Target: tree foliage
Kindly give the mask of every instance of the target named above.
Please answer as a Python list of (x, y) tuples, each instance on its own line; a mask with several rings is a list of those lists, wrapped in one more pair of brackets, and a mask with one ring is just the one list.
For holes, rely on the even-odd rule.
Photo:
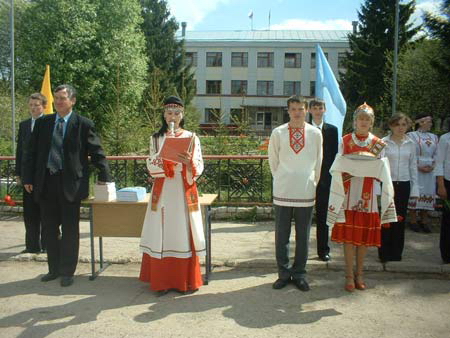
[[(434, 40), (423, 40), (412, 46), (408, 47), (399, 55), (398, 72), (398, 111), (404, 112), (412, 117), (421, 112), (429, 112), (443, 119), (448, 111), (448, 97), (449, 91), (441, 74), (433, 65), (439, 60), (441, 53), (441, 49), (438, 41)], [(390, 83), (392, 79), (389, 76), (386, 80)]]
[[(435, 71), (432, 73), (436, 75), (436, 77), (439, 84), (438, 92), (442, 92), (446, 93), (447, 99), (450, 92), (450, 0), (443, 0), (441, 7), (441, 16), (435, 16), (429, 13), (427, 13), (424, 17), (425, 26), (432, 38), (436, 39), (438, 45), (438, 49), (434, 59), (430, 62)], [(449, 114), (449, 110), (448, 105), (441, 108), (439, 111), (442, 123)], [(436, 86), (431, 87), (436, 89)]]
[(51, 79), (53, 86), (63, 83), (69, 83), (78, 89), (77, 110), (93, 119), (102, 132), (107, 128), (109, 119), (107, 112), (110, 105), (118, 100), (129, 108), (131, 113), (136, 114), (136, 107), (140, 101), (144, 85), (146, 62), (144, 51), (144, 38), (139, 26), (142, 21), (139, 4), (132, 0), (35, 0), (25, 12), (18, 30), (18, 45), (20, 64), (17, 69), (19, 82), (22, 86), (39, 89), (46, 64), (51, 65)]
[[(344, 95), (351, 110), (365, 101), (376, 109), (381, 108), (381, 101), (387, 90), (385, 86), (383, 75), (387, 69), (389, 51), (394, 50), (395, 16), (395, 1), (389, 0), (365, 0), (358, 12), (359, 21), (357, 32), (349, 35), (349, 51), (345, 63), (346, 72), (341, 75)], [(407, 46), (421, 27), (413, 27), (408, 21), (415, 8), (415, 1), (400, 4), (399, 23), (399, 50)]]
[[(148, 86), (145, 92), (147, 98), (157, 86), (163, 97), (170, 95), (178, 95), (182, 97), (187, 105), (189, 104), (195, 93), (193, 74), (190, 68), (185, 66), (185, 59), (184, 40), (176, 40), (176, 33), (179, 27), (174, 17), (172, 17), (167, 7), (167, 2), (164, 0), (141, 0), (143, 23), (142, 21), (141, 28), (144, 33), (146, 42), (146, 51), (148, 58)], [(143, 104), (142, 110), (153, 109), (150, 107), (156, 105), (155, 101), (146, 100)]]

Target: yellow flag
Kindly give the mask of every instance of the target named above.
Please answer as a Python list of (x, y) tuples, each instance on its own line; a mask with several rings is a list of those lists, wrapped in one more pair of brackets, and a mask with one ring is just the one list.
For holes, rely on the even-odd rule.
[(47, 103), (46, 107), (44, 111), (44, 114), (49, 114), (53, 113), (53, 97), (51, 88), (50, 77), (50, 66), (46, 64), (46, 68), (43, 81), (42, 84), (41, 90), (41, 94), (45, 96), (47, 99)]

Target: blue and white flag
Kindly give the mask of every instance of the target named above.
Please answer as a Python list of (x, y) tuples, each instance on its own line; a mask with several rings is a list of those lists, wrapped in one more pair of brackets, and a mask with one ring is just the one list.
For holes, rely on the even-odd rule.
[(319, 44), (316, 44), (316, 73), (315, 92), (315, 96), (324, 100), (326, 105), (326, 112), (323, 119), (328, 123), (338, 127), (338, 135), (339, 139), (342, 137), (343, 125), (346, 112), (346, 103), (340, 90), (339, 85), (329, 64)]

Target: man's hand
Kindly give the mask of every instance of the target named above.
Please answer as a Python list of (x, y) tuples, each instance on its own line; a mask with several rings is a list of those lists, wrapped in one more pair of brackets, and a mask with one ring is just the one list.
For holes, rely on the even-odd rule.
[(17, 185), (22, 185), (22, 182), (20, 176), (16, 176), (16, 181)]
[(31, 184), (25, 184), (24, 186), (25, 190), (29, 193), (32, 193), (33, 189), (33, 185)]

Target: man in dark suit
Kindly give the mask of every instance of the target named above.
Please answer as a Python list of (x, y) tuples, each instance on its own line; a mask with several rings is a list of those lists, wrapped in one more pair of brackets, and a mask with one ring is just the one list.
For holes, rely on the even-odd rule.
[[(73, 282), (73, 276), (77, 266), (79, 249), (79, 229), (80, 207), (81, 200), (87, 198), (89, 193), (89, 156), (93, 165), (99, 170), (98, 180), (100, 184), (110, 181), (109, 168), (98, 137), (95, 132), (92, 121), (75, 113), (71, 110), (76, 102), (76, 90), (71, 86), (66, 84), (57, 87), (54, 92), (54, 99), (56, 114), (46, 115), (36, 121), (32, 135), (30, 149), (26, 156), (24, 182), (25, 189), (29, 192), (34, 191), (35, 198), (41, 205), (41, 217), (46, 240), (49, 272), (40, 279), (45, 282), (61, 277), (61, 286), (70, 286)], [(61, 225), (61, 238), (58, 234)]]
[(336, 127), (323, 121), (323, 117), (326, 110), (325, 102), (321, 99), (316, 98), (309, 102), (309, 110), (311, 117), (311, 124), (317, 128), (321, 129), (323, 138), (323, 157), (321, 169), (321, 176), (316, 189), (316, 203), (315, 207), (316, 211), (316, 222), (317, 254), (322, 261), (330, 261), (330, 249), (328, 244), (329, 230), (326, 221), (331, 181), (331, 176), (329, 171), (332, 164), (338, 151), (338, 131)]
[[(42, 116), (45, 108), (47, 104), (47, 100), (45, 96), (39, 93), (34, 93), (29, 97), (28, 104), (31, 117), (23, 121), (19, 125), (19, 131), (16, 152), (16, 166), (15, 170), (17, 183), (21, 185), (24, 168), (24, 155), (28, 148), (29, 141), (34, 127), (35, 121)], [(23, 188), (23, 213), (25, 228), (25, 248), (21, 253), (38, 253), (45, 250), (45, 243), (41, 229), (40, 209), (39, 204), (35, 201), (33, 192), (29, 193)]]

